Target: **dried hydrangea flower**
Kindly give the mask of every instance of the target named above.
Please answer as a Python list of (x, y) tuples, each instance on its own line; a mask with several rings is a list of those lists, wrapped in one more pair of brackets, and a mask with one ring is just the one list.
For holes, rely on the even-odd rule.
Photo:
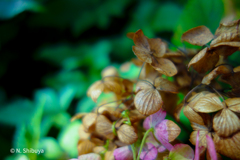
[(177, 92), (177, 87), (171, 82), (161, 77), (159, 77), (155, 79), (154, 83), (150, 80), (146, 82), (147, 81), (140, 81), (137, 83), (136, 90), (137, 93), (134, 99), (134, 103), (139, 112), (145, 115), (150, 115), (157, 112), (158, 111), (162, 108), (163, 102), (161, 96), (159, 92), (160, 91), (175, 93)]
[(154, 131), (153, 132), (155, 137), (161, 142), (161, 144), (169, 150), (171, 150), (172, 146), (169, 142), (173, 141), (180, 133), (181, 129), (173, 122), (169, 120), (164, 120), (166, 116), (166, 112), (160, 109), (159, 111), (154, 114), (153, 114), (146, 118), (143, 124), (144, 128), (148, 131), (151, 127)]

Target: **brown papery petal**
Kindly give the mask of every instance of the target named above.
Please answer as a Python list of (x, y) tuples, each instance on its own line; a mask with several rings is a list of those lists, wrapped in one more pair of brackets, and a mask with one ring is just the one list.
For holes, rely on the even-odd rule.
[(118, 137), (120, 141), (126, 144), (132, 144), (137, 141), (138, 136), (137, 135), (137, 134), (134, 129), (133, 126), (130, 126), (126, 124), (123, 124), (119, 129), (117, 132)]
[(102, 81), (96, 81), (96, 82), (92, 84), (89, 88), (87, 92), (87, 95), (91, 97), (94, 102), (98, 101), (97, 100), (97, 99), (103, 91), (104, 89), (104, 83), (103, 85)]
[(193, 107), (193, 108), (196, 112), (209, 113), (217, 111), (223, 109), (223, 107), (224, 107), (222, 103), (217, 95), (213, 93), (210, 93), (206, 95), (205, 96), (200, 98)]
[(144, 48), (149, 51), (150, 51), (150, 45), (149, 45), (147, 37), (145, 36), (144, 35), (141, 29), (140, 29), (136, 32), (135, 33), (133, 39), (135, 45), (139, 47)]
[(137, 83), (136, 87), (136, 91), (134, 92), (138, 92), (142, 90), (151, 89), (154, 87), (153, 84), (154, 83), (150, 80), (141, 80)]
[(90, 133), (85, 132), (85, 128), (82, 123), (79, 127), (78, 131), (80, 139), (84, 140), (85, 139), (89, 139), (90, 135)]
[(240, 124), (239, 119), (236, 114), (234, 114), (231, 110), (227, 109), (223, 109), (223, 110), (218, 112), (214, 117), (213, 122), (213, 127), (216, 133), (220, 136), (226, 137), (231, 135), (233, 134), (240, 129)]
[(85, 154), (90, 153), (94, 150), (93, 149), (96, 145), (90, 141), (88, 140), (79, 140), (77, 148), (78, 150), (78, 155), (82, 155)]
[(133, 39), (134, 38), (134, 34), (136, 33), (133, 32), (129, 32), (129, 34), (128, 32), (126, 36), (130, 39)]
[(143, 61), (140, 60), (136, 58), (132, 58), (131, 61), (133, 64), (139, 67), (141, 67), (143, 65)]
[[(206, 156), (207, 160), (212, 160), (210, 155), (207, 149), (206, 152)], [(218, 152), (217, 154), (217, 160), (222, 160), (222, 158), (220, 154)], [(200, 157), (200, 159), (201, 159), (201, 158)]]
[(132, 46), (132, 49), (134, 53), (140, 60), (148, 63), (152, 63), (152, 58), (151, 57), (153, 56), (150, 55), (150, 51), (145, 48), (144, 48), (137, 46)]
[(118, 76), (118, 72), (116, 68), (112, 66), (109, 66), (105, 68), (104, 69), (101, 73), (102, 78), (103, 77), (110, 76)]
[(158, 90), (151, 88), (150, 89), (146, 89), (142, 90), (136, 94), (135, 99), (134, 97), (134, 102), (135, 106), (140, 113), (144, 115), (150, 115), (154, 113), (155, 113), (162, 108), (163, 102), (161, 97), (158, 91)]
[(177, 73), (177, 69), (173, 62), (168, 59), (164, 58), (154, 58), (152, 64), (151, 62), (152, 67), (160, 73), (170, 77), (176, 75)]
[(235, 72), (240, 72), (240, 66), (236, 67), (232, 70)]
[[(211, 137), (211, 133), (208, 132), (210, 131), (200, 130), (199, 133), (199, 146), (204, 146), (206, 148), (207, 147), (207, 143), (206, 136), (207, 135)], [(189, 139), (192, 144), (195, 145), (196, 145), (196, 141), (197, 133), (199, 131), (193, 131), (190, 136), (190, 139)]]
[(182, 39), (182, 40), (186, 41), (191, 44), (195, 45), (202, 46), (209, 42), (210, 40), (214, 38), (214, 37), (210, 30), (205, 26), (199, 26), (194, 28), (193, 28), (189, 30), (184, 33), (183, 32)]
[(227, 98), (229, 99), (225, 100), (225, 102), (230, 110), (234, 111), (235, 112), (240, 113), (240, 98)]
[(231, 74), (231, 70), (232, 71), (228, 66), (222, 65), (220, 66), (219, 66), (212, 71), (203, 78), (202, 83), (203, 84), (209, 85), (213, 79), (217, 77), (218, 75), (223, 74)]
[(155, 79), (155, 83), (154, 84), (157, 90), (168, 92), (175, 93), (179, 92), (178, 91), (177, 86), (173, 83), (161, 77), (159, 77)]
[(115, 160), (113, 152), (114, 152), (114, 150), (118, 147), (114, 146), (116, 147), (112, 147), (111, 150), (109, 150), (105, 153), (104, 158), (104, 160)]
[(226, 32), (235, 33), (239, 33), (240, 30), (239, 25), (239, 20), (236, 20), (234, 21), (222, 23), (221, 22), (215, 33), (216, 36), (219, 36), (223, 33), (228, 33)]
[(204, 122), (201, 116), (197, 113), (190, 107), (187, 105), (188, 106), (184, 107), (183, 111), (184, 115), (188, 118), (190, 122), (194, 122), (201, 125), (204, 125)]
[(91, 132), (95, 131), (95, 127), (97, 115), (96, 113), (90, 113), (85, 116), (84, 117), (82, 121), (83, 123), (84, 128), (85, 126), (86, 132), (93, 133)]
[(107, 150), (102, 146), (97, 146), (93, 148), (93, 152), (99, 154), (104, 151)]
[(166, 44), (163, 42), (162, 42), (160, 38), (155, 38), (157, 39), (148, 39), (148, 41), (150, 45), (150, 49), (153, 55), (153, 56), (158, 57), (162, 57), (166, 51)]
[(108, 139), (112, 139), (110, 140), (114, 139), (115, 136), (112, 130), (112, 125), (111, 121), (106, 118), (106, 117), (102, 115), (98, 115), (97, 119), (96, 120), (96, 132), (105, 137)]
[(188, 65), (188, 70), (192, 65), (193, 67), (196, 71), (200, 73), (204, 73), (213, 68), (218, 61), (219, 59), (219, 55), (217, 53), (213, 52), (212, 53), (208, 51), (208, 48), (205, 48), (202, 50), (196, 55), (192, 58)]
[(133, 87), (134, 83), (131, 81), (127, 79), (125, 79), (122, 81), (124, 88), (124, 90), (127, 92), (132, 92), (133, 91)]
[(178, 123), (180, 120), (180, 116), (181, 110), (182, 110), (184, 106), (183, 105), (185, 104), (181, 103), (177, 105), (173, 112), (174, 114), (173, 115), (174, 117), (177, 121)]
[(214, 45), (210, 46), (210, 49), (213, 49), (215, 53), (216, 52), (219, 55), (225, 56), (229, 56), (233, 54), (233, 53), (237, 51), (240, 46), (240, 42), (220, 42), (222, 43), (218, 43)]
[(170, 142), (176, 139), (180, 133), (181, 131), (181, 130), (177, 124), (170, 120), (168, 120), (167, 123), (167, 128), (168, 138), (169, 142)]
[(214, 141), (216, 149), (217, 152), (231, 158), (232, 159), (240, 159), (240, 132), (239, 132), (234, 135), (228, 138), (222, 138), (220, 137), (216, 134), (212, 135), (214, 136), (213, 142)]
[(207, 94), (211, 93), (207, 91), (203, 91), (201, 92), (196, 94), (190, 97), (187, 101), (189, 104), (188, 103), (189, 107), (193, 107), (199, 99)]
[(118, 80), (120, 79), (116, 78), (110, 77), (105, 77), (107, 78), (104, 78), (104, 93), (113, 92), (119, 95), (120, 94), (122, 93), (123, 87), (119, 82)]

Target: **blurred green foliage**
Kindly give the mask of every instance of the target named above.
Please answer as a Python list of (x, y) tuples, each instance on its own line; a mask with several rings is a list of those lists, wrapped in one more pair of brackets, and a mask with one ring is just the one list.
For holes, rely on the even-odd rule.
[[(118, 68), (122, 77), (131, 78), (137, 77), (139, 68), (131, 64), (127, 73), (120, 70), (120, 64), (134, 57), (131, 48), (134, 42), (126, 37), (126, 32), (134, 32), (141, 28), (147, 36), (152, 37), (158, 36), (172, 42), (179, 47), (183, 46), (181, 40), (182, 33), (191, 28), (204, 24), (214, 32), (223, 16), (227, 14), (225, 10), (231, 10), (231, 6), (224, 0), (190, 0), (148, 0), (133, 1), (125, 0), (66, 0), (0, 0), (0, 85), (0, 123), (2, 127), (0, 136), (2, 153), (0, 159), (14, 160), (23, 159), (66, 159), (77, 156), (78, 127), (81, 123), (80, 121), (70, 122), (71, 117), (75, 114), (81, 112), (89, 112), (95, 107), (95, 103), (85, 95), (90, 84), (101, 78), (100, 71), (110, 64)], [(10, 148), (23, 148), (44, 149), (44, 154), (10, 154)], [(181, 121), (185, 124), (189, 124), (183, 114), (181, 114)], [(234, 54), (230, 59), (235, 60), (240, 55)], [(236, 11), (238, 17), (240, 6), (236, 5)], [(238, 0), (232, 3), (238, 4)], [(182, 95), (178, 96), (183, 99)]]

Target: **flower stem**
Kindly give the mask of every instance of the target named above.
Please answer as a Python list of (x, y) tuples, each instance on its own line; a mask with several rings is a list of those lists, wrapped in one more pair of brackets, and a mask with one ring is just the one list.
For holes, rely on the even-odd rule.
[(136, 160), (136, 153), (135, 148), (133, 143), (131, 146), (131, 147), (133, 154), (133, 160)]
[(154, 131), (154, 128), (149, 128), (145, 133), (141, 143), (140, 149), (138, 155), (137, 160), (141, 159), (140, 158), (140, 155), (142, 151), (143, 147), (144, 144), (147, 137), (149, 133)]

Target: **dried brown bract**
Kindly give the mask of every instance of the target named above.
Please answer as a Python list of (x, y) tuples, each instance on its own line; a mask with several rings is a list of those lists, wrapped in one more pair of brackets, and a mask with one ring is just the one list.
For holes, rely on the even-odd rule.
[(132, 47), (134, 54), (142, 61), (151, 64), (153, 68), (159, 72), (168, 76), (172, 76), (176, 74), (177, 73), (177, 69), (173, 63), (168, 59), (162, 57), (165, 55), (167, 48), (166, 44), (160, 39), (159, 38), (153, 39), (149, 39), (143, 34), (142, 30), (138, 30), (134, 35), (133, 39), (135, 46)]
[(196, 71), (200, 73), (204, 73), (209, 70), (213, 68), (217, 63), (219, 59), (219, 56), (223, 56), (226, 57), (232, 54), (239, 49), (240, 45), (239, 20), (234, 21), (226, 23), (221, 23), (217, 30), (216, 31), (214, 37), (207, 27), (203, 26), (201, 26), (191, 29), (183, 34), (182, 39), (194, 45), (198, 45), (202, 46), (207, 43), (212, 39), (213, 39), (209, 47), (205, 48), (202, 50), (195, 56), (193, 58), (190, 62), (188, 66), (189, 69), (192, 65)]
[(163, 102), (160, 94), (159, 91), (169, 92), (173, 93), (177, 93), (177, 88), (174, 84), (167, 80), (161, 77), (159, 77), (155, 79), (154, 83), (149, 81), (142, 81), (142, 80), (137, 83), (136, 90), (137, 93), (134, 100), (135, 107), (137, 108), (139, 112), (145, 115), (149, 115), (155, 113), (162, 108)]

